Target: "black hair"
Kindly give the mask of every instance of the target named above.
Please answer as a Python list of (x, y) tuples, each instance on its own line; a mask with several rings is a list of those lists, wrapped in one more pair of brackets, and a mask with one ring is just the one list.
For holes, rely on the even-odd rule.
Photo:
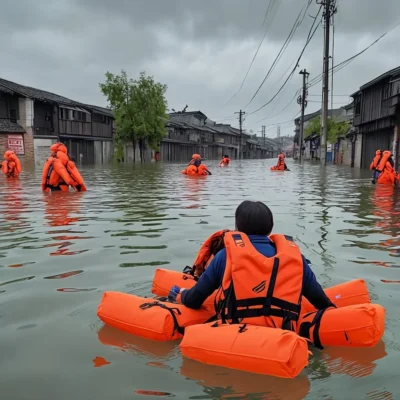
[(229, 156), (228, 155), (224, 155), (225, 158), (229, 158)]
[(245, 200), (237, 208), (235, 213), (236, 229), (241, 232), (245, 233), (247, 235), (270, 235), (273, 228), (273, 216), (271, 210), (263, 203), (259, 201), (253, 201)]

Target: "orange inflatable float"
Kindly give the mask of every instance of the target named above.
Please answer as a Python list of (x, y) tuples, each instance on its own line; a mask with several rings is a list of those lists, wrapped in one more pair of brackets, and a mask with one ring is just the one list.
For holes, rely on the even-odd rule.
[(20, 161), (17, 156), (13, 151), (9, 150), (4, 153), (4, 160), (2, 163), (2, 172), (9, 178), (15, 178), (19, 176), (22, 171), (22, 169)]
[(384, 333), (385, 314), (385, 310), (382, 306), (375, 304), (359, 304), (337, 308), (330, 308), (305, 314), (300, 318), (298, 331), (299, 335), (308, 339), (318, 348), (323, 349), (324, 346), (361, 347), (373, 347), (380, 341)]
[[(259, 287), (250, 283), (264, 277), (256, 266), (254, 276), (249, 277), (248, 269), (244, 268), (245, 254), (240, 252), (246, 247), (247, 240), (243, 234), (222, 229), (210, 236), (201, 247), (192, 266), (186, 267), (183, 272), (156, 269), (151, 291), (158, 296), (168, 296), (172, 287), (191, 288), (206, 269), (213, 256), (224, 246), (231, 246), (232, 240), (241, 250), (228, 252), (227, 269), (221, 288), (231, 287), (229, 281), (242, 282), (250, 279), (248, 286), (256, 288), (256, 295), (252, 297), (239, 285), (234, 289), (235, 311), (231, 310), (232, 305), (221, 307), (221, 289), (210, 296), (199, 310), (190, 309), (181, 304), (170, 302), (165, 297), (152, 299), (114, 292), (105, 292), (98, 310), (98, 317), (108, 325), (144, 338), (160, 341), (182, 339), (181, 350), (184, 356), (209, 364), (289, 378), (296, 376), (307, 364), (308, 357), (307, 340), (319, 348), (325, 346), (370, 347), (378, 344), (384, 332), (385, 310), (381, 305), (371, 304), (366, 282), (359, 279), (334, 286), (324, 291), (336, 306), (319, 312), (304, 298), (301, 307), (297, 299), (302, 278), (301, 265), (295, 266), (291, 276), (285, 265), (296, 259), (297, 246), (290, 245), (290, 238), (279, 235), (271, 235), (271, 239), (277, 244), (277, 252), (282, 259), (279, 264), (280, 274), (276, 279), (271, 306), (273, 310), (280, 297), (286, 297), (285, 309), (294, 315), (289, 319), (286, 311), (284, 318), (276, 312), (267, 317), (262, 313), (264, 305), (258, 301), (266, 298), (265, 291), (269, 289), (269, 284)], [(290, 280), (291, 284), (285, 287), (293, 288), (291, 295), (283, 293), (284, 287), (278, 279)], [(279, 243), (285, 238), (290, 249)]]
[(282, 171), (287, 170), (287, 167), (285, 163), (285, 158), (284, 154), (279, 154), (278, 156), (278, 160), (276, 165), (271, 167), (270, 170), (275, 171)]
[(72, 186), (77, 191), (86, 191), (83, 179), (74, 162), (69, 158), (66, 146), (62, 143), (55, 143), (50, 148), (52, 154), (45, 163), (42, 174), (42, 191), (48, 192), (53, 191), (69, 191), (69, 187)]
[(117, 292), (105, 292), (103, 296), (97, 312), (98, 317), (105, 323), (111, 326), (135, 335), (154, 340), (163, 341), (174, 340), (182, 338), (184, 330), (187, 326), (204, 323), (211, 319), (215, 313), (203, 307), (198, 310), (193, 310), (188, 308), (181, 304), (175, 304), (165, 301), (148, 298), (143, 298), (129, 294)]
[(264, 374), (286, 378), (292, 378), (298, 375), (308, 364), (309, 353), (306, 339), (299, 337), (296, 333), (279, 329), (252, 325), (210, 323), (210, 324), (195, 325), (187, 328), (180, 346), (183, 356), (208, 364), (221, 366), (255, 373)]
[(394, 168), (394, 164), (391, 152), (386, 150), (382, 154), (378, 161), (378, 154), (379, 150), (378, 150), (369, 168), (374, 171), (373, 176), (372, 183), (391, 185), (395, 185), (397, 183), (398, 177), (397, 173)]
[(220, 167), (228, 166), (230, 163), (230, 159), (228, 155), (224, 155), (224, 156), (221, 161), (220, 163)]
[(193, 153), (192, 158), (187, 167), (183, 170), (180, 172), (183, 174), (191, 176), (199, 175), (200, 176), (211, 175), (211, 173), (205, 165), (200, 163), (202, 162), (201, 157), (199, 154), (194, 154)]

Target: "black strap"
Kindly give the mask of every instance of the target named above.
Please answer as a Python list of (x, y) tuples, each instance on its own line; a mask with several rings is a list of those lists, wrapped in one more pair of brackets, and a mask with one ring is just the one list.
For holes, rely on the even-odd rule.
[(174, 326), (172, 334), (173, 336), (175, 332), (176, 331), (182, 335), (184, 334), (184, 328), (180, 327), (176, 315), (181, 315), (181, 312), (179, 308), (173, 307), (169, 307), (164, 304), (157, 301), (156, 301), (152, 303), (145, 303), (141, 305), (140, 306), (141, 309), (145, 310), (150, 308), (156, 306), (160, 307), (168, 311), (171, 315), (173, 319), (174, 325)]
[[(312, 342), (315, 347), (322, 350), (324, 348), (321, 342), (319, 334), (321, 322), (322, 318), (324, 314), (330, 307), (315, 312), (315, 316), (311, 322), (303, 322), (300, 327), (299, 332), (299, 336), (304, 337), (310, 340), (310, 331), (312, 327), (314, 327), (313, 336)], [(304, 315), (306, 317), (314, 313), (314, 312)]]

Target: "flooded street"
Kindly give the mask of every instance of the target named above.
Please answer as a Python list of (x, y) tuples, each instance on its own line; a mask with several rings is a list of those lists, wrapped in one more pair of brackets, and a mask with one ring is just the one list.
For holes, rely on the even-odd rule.
[[(47, 196), (40, 191), (41, 170), (23, 172), (19, 181), (0, 180), (0, 398), (6, 400), (110, 400), (178, 398), (183, 399), (397, 399), (400, 395), (397, 364), (400, 348), (399, 294), (400, 290), (400, 190), (394, 193), (392, 188), (372, 186), (369, 171), (353, 171), (347, 167), (328, 166), (324, 171), (317, 165), (307, 164), (299, 166), (289, 159), (290, 173), (270, 172), (269, 168), (276, 160), (236, 160), (227, 168), (217, 168), (217, 161), (206, 163), (214, 175), (203, 178), (192, 178), (179, 174), (184, 165), (160, 164), (81, 169), (88, 191), (83, 193), (56, 193)], [(133, 293), (142, 296), (149, 295), (154, 271), (158, 267), (181, 270), (192, 262), (202, 241), (217, 229), (234, 228), (234, 212), (239, 203), (245, 199), (262, 200), (272, 209), (275, 221), (274, 232), (293, 235), (322, 285), (327, 287), (360, 277), (367, 281), (373, 302), (381, 304), (387, 309), (385, 340), (372, 349), (327, 348), (323, 351), (315, 350), (308, 367), (297, 379), (285, 380), (203, 365), (181, 357), (177, 343), (161, 343), (144, 340), (104, 326), (97, 318), (96, 311), (103, 292), (109, 290)]]

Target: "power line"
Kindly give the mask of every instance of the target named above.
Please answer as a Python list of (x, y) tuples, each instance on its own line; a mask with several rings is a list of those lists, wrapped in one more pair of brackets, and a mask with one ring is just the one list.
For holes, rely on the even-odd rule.
[[(268, 30), (272, 23), (272, 21), (271, 20), (271, 24), (268, 25), (260, 42), (251, 62), (243, 80), (239, 88), (232, 96), (224, 105), (225, 107), (237, 94), (242, 88), (246, 80), (254, 62), (256, 58), (264, 40), (267, 34)], [(270, 0), (265, 16), (262, 26), (264, 26), (265, 23), (270, 12), (274, 6), (276, 0)], [(278, 2), (278, 6), (279, 8), (279, 4)]]
[(248, 115), (251, 115), (257, 112), (271, 103), (277, 96), (293, 75), (305, 50), (307, 46), (310, 42), (321, 23), (321, 21), (319, 22), (313, 32), (312, 30), (322, 9), (321, 5), (320, 8), (310, 29), (310, 33), (312, 31), (312, 32), (311, 36), (309, 33), (306, 43), (303, 48), (297, 60), (296, 65), (280, 88), (270, 100), (266, 103), (257, 109), (252, 112), (248, 113)]
[[(301, 17), (304, 7), (305, 6), (303, 6), (298, 15), (290, 31), (288, 36), (285, 41), (280, 50), (263, 80), (254, 94), (250, 100), (244, 108), (246, 108), (250, 105), (253, 100), (257, 95), (264, 84), (272, 72), (275, 67), (286, 50), (297, 29), (300, 25)], [(306, 10), (306, 12), (311, 3), (308, 0), (308, 4)], [(303, 16), (303, 20), (305, 18), (304, 17), (305, 13)]]
[[(381, 35), (374, 41), (369, 45), (361, 51), (352, 56), (338, 64), (329, 70), (330, 73), (335, 73), (339, 71), (348, 65), (356, 58), (365, 52), (370, 48), (373, 46), (385, 36), (396, 28), (400, 25), (400, 21), (397, 24), (387, 31)], [(315, 86), (317, 84), (321, 81), (322, 75), (323, 74), (320, 74), (312, 80), (311, 81), (309, 87)]]

